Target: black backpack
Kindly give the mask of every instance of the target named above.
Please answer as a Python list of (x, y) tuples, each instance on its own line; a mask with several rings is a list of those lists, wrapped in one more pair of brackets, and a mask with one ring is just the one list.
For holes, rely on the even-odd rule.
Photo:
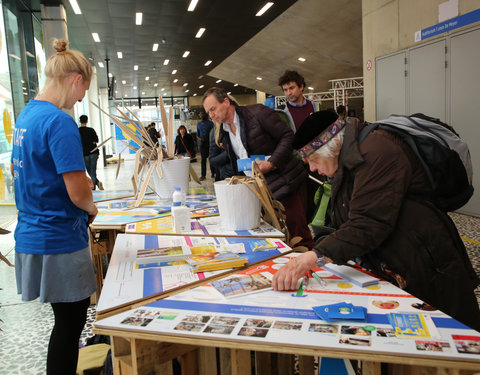
[(431, 200), (437, 207), (446, 212), (457, 210), (467, 203), (473, 194), (474, 189), (472, 185), (472, 167), (470, 155), (467, 144), (463, 142), (453, 128), (437, 119), (419, 113), (409, 116), (391, 115), (388, 119), (368, 124), (361, 130), (358, 139), (358, 143), (363, 142), (370, 132), (376, 129), (383, 129), (398, 134), (412, 149), (419, 158), (433, 189), (433, 195)]

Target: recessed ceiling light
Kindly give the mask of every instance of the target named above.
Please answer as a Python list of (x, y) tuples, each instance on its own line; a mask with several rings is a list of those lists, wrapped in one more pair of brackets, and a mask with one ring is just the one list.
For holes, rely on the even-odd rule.
[(158, 83), (156, 83), (155, 82), (154, 87), (157, 87), (158, 85)]
[(124, 97), (127, 97), (127, 94), (125, 94)]
[(184, 87), (188, 85), (188, 83), (184, 83), (183, 85)]
[(219, 83), (223, 80), (220, 79), (215, 82), (218, 83)]
[(228, 95), (232, 94), (231, 93), (231, 91), (227, 92)]
[(188, 88), (186, 91), (185, 89), (185, 93), (188, 93), (189, 92)]
[(169, 63), (169, 59), (165, 59), (163, 65), (168, 65)]
[(190, 11), (194, 11), (195, 8), (198, 2), (198, 0), (191, 0), (191, 1), (187, 10)]
[(100, 39), (98, 33), (92, 33), (92, 36), (95, 42), (100, 42)]
[(158, 43), (154, 43), (152, 49), (152, 51), (156, 52), (158, 49), (159, 45)]
[(163, 93), (163, 96), (167, 95), (165, 94), (167, 93)]
[(184, 58), (185, 58), (189, 55), (190, 51), (185, 51), (182, 56)]
[(175, 69), (170, 73), (173, 75), (177, 73), (177, 70)]
[(238, 83), (236, 83), (232, 86), (238, 86)]
[(256, 77), (257, 80), (262, 80), (262, 77)]
[(112, 78), (113, 76), (113, 74), (109, 72), (108, 75), (109, 78)]
[(138, 65), (134, 65), (134, 71), (138, 71)]
[(207, 66), (211, 64), (212, 62), (212, 60), (208, 60), (207, 63), (206, 61), (204, 65)]
[(132, 88), (135, 90), (138, 88), (135, 86)]
[(118, 90), (115, 90), (116, 95), (118, 92)]
[(272, 2), (268, 2), (257, 12), (256, 16), (260, 16), (264, 14), (274, 3)]
[(298, 60), (302, 62), (305, 62), (307, 60), (305, 58), (301, 57), (299, 57)]
[(206, 29), (204, 28), (200, 28), (195, 36), (195, 38), (200, 38), (202, 36)]
[(314, 88), (312, 87), (308, 87), (309, 90), (314, 90)]
[(72, 6), (74, 13), (78, 15), (78, 14), (82, 14), (81, 10), (77, 2), (77, 0), (69, 0), (71, 6)]
[(139, 12), (137, 12), (136, 15), (136, 25), (142, 25), (143, 13)]
[(161, 88), (161, 91), (164, 91), (165, 89), (166, 88)]
[(173, 83), (177, 83), (178, 81), (178, 79), (174, 79), (173, 82)]
[(200, 89), (204, 87), (204, 85), (203, 84), (199, 86)]
[(98, 64), (100, 68), (104, 68), (104, 64), (102, 62), (98, 62)]
[(124, 80), (122, 80), (122, 84), (126, 84), (126, 81)]
[(147, 77), (146, 75), (145, 80), (148, 81), (150, 77), (148, 75)]
[(142, 92), (142, 95), (145, 95), (145, 92)]
[(197, 93), (194, 93), (193, 96), (197, 96)]
[(124, 58), (123, 57), (123, 53), (120, 51), (117, 52), (117, 57), (120, 59)]

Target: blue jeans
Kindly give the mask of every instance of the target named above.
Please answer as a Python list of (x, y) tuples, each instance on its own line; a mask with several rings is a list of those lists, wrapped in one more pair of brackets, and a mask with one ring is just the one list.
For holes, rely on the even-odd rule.
[(98, 187), (98, 180), (96, 175), (97, 163), (97, 162), (99, 155), (98, 153), (92, 153), (92, 154), (84, 156), (84, 160), (86, 169), (88, 174), (92, 180), (94, 187)]

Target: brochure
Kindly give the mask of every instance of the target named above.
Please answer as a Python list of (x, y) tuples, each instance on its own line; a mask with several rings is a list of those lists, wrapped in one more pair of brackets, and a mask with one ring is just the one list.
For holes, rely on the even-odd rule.
[(259, 273), (260, 274), (244, 275), (237, 275), (209, 283), (213, 287), (226, 298), (239, 296), (271, 289), (271, 280), (264, 276), (263, 274)]

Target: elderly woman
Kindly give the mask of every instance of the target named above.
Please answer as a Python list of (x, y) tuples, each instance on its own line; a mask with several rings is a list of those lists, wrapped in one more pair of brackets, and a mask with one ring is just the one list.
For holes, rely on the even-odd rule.
[(438, 209), (426, 199), (431, 193), (430, 184), (417, 156), (397, 135), (384, 130), (375, 130), (359, 145), (357, 139), (361, 126), (356, 118), (343, 119), (332, 117), (332, 112), (322, 111), (309, 116), (296, 133), (293, 145), (299, 152), (311, 170), (333, 178), (330, 217), (335, 230), (317, 241), (313, 250), (303, 254), (279, 270), (272, 281), (274, 290), (295, 289), (298, 280), (320, 260), (342, 264), (354, 260), (378, 275), (474, 329), (480, 330), (480, 311), (473, 291), (479, 281), (472, 267), (455, 226), (448, 215)]

